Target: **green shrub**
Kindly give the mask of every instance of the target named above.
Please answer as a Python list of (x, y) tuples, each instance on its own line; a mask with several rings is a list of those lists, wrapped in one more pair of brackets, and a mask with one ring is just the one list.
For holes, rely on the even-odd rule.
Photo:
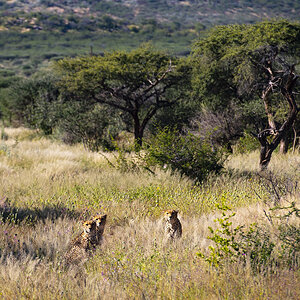
[(271, 260), (271, 256), (275, 246), (275, 244), (271, 241), (269, 233), (255, 224), (252, 224), (248, 230), (244, 230), (244, 225), (239, 225), (236, 227), (232, 227), (232, 223), (231, 218), (235, 216), (235, 212), (230, 212), (229, 216), (225, 213), (232, 210), (231, 208), (225, 205), (216, 205), (222, 212), (222, 217), (215, 220), (219, 225), (220, 228), (214, 229), (210, 227), (209, 228), (211, 235), (206, 238), (211, 240), (216, 244), (213, 246), (209, 246), (209, 254), (206, 255), (199, 251), (197, 255), (202, 258), (211, 265), (215, 267), (221, 267), (227, 262), (236, 262), (241, 261), (245, 264), (248, 259), (253, 270), (261, 270), (265, 267), (268, 266)]
[(235, 262), (240, 255), (244, 254), (237, 239), (242, 230), (243, 226), (238, 226), (232, 229), (232, 222), (229, 220), (236, 215), (234, 212), (227, 216), (225, 212), (231, 209), (227, 206), (223, 205), (222, 206), (218, 205), (217, 207), (222, 210), (222, 218), (218, 218), (213, 221), (220, 223), (220, 229), (213, 229), (212, 227), (208, 227), (211, 235), (206, 238), (212, 240), (215, 244), (215, 246), (209, 246), (210, 255), (206, 255), (201, 252), (198, 252), (197, 255), (202, 258), (212, 266), (219, 267), (224, 261), (229, 259), (231, 262)]
[(185, 175), (200, 182), (206, 179), (211, 172), (218, 172), (223, 168), (224, 157), (222, 152), (213, 150), (211, 146), (204, 140), (191, 134), (185, 135), (180, 135), (179, 131), (166, 128), (152, 137), (146, 148), (146, 154), (145, 159), (149, 167), (152, 166), (158, 165), (164, 168), (170, 167), (173, 171), (178, 170), (180, 173)]
[(19, 80), (9, 87), (9, 97), (11, 101), (11, 111), (14, 117), (20, 124), (24, 124), (33, 128), (39, 128), (47, 135), (52, 134), (53, 129), (56, 125), (57, 121), (57, 117), (59, 110), (58, 100), (59, 96), (59, 92), (56, 78), (50, 74), (42, 73), (37, 73), (33, 78)]
[[(299, 223), (294, 224), (288, 221), (292, 217), (296, 218), (300, 218), (300, 209), (296, 207), (296, 203), (292, 202), (288, 207), (282, 207), (278, 206), (272, 209), (273, 212), (277, 213), (277, 215), (275, 213), (275, 218), (279, 219), (278, 231), (279, 231), (278, 237), (281, 244), (279, 254), (281, 261), (284, 265), (290, 268), (295, 268), (295, 269), (299, 266), (300, 262), (300, 228)], [(278, 216), (279, 211), (282, 215)]]
[(246, 132), (244, 132), (244, 136), (240, 138), (235, 146), (235, 152), (238, 153), (248, 153), (252, 151), (256, 150), (260, 148), (260, 144), (257, 138), (256, 138), (252, 135)]
[[(217, 267), (221, 267), (227, 262), (241, 262), (245, 264), (248, 261), (251, 267), (254, 272), (261, 272), (267, 269), (272, 270), (280, 265), (289, 269), (297, 269), (300, 261), (300, 230), (299, 225), (290, 224), (286, 218), (292, 215), (299, 217), (299, 211), (293, 202), (291, 206), (285, 207), (277, 207), (270, 211), (284, 210), (288, 212), (284, 215), (278, 216), (268, 216), (269, 220), (274, 225), (269, 228), (255, 224), (251, 224), (250, 228), (245, 230), (243, 225), (232, 227), (231, 218), (235, 216), (235, 213), (231, 212), (231, 208), (225, 205), (220, 205), (216, 206), (222, 211), (222, 217), (215, 220), (220, 227), (216, 229), (209, 227), (211, 234), (208, 238), (214, 242), (214, 246), (209, 246), (209, 251), (207, 255), (202, 252), (196, 254), (212, 266)], [(274, 218), (279, 218), (279, 223), (272, 222)], [(275, 236), (272, 232), (278, 233)], [(226, 212), (230, 212), (229, 216)]]

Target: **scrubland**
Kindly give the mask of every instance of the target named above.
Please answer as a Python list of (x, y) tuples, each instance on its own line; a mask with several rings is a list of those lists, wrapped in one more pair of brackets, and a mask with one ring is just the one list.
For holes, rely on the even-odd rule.
[[(279, 242), (280, 233), (277, 224), (281, 219), (272, 216), (277, 212), (269, 210), (275, 206), (288, 207), (293, 201), (298, 208), (300, 200), (299, 189), (296, 184), (300, 177), (300, 154), (296, 153), (283, 156), (274, 153), (269, 170), (263, 174), (258, 172), (258, 152), (229, 157), (223, 172), (219, 175), (212, 175), (205, 183), (195, 184), (190, 180), (168, 170), (155, 169), (153, 174), (142, 168), (125, 171), (116, 164), (117, 153), (90, 153), (81, 146), (69, 146), (40, 136), (35, 132), (21, 128), (17, 129), (5, 128), (5, 140), (0, 141), (0, 211), (1, 215), (0, 238), (0, 296), (4, 299), (203, 299), (300, 299), (300, 276), (298, 264), (290, 264), (282, 258), (280, 264), (276, 258), (282, 255), (282, 246)], [(211, 234), (209, 227), (216, 229), (219, 223), (213, 220), (222, 216), (215, 204), (229, 205), (236, 214), (232, 219), (232, 228), (243, 224), (247, 230), (253, 222), (259, 224), (274, 243), (275, 250), (265, 265), (255, 270), (248, 261), (224, 260), (222, 266), (213, 266), (197, 255), (199, 251), (209, 255), (209, 246), (214, 243), (206, 237)], [(82, 264), (66, 267), (63, 261), (63, 256), (70, 242), (80, 231), (80, 222), (99, 212), (108, 214), (103, 244), (97, 248), (93, 256)], [(162, 214), (165, 209), (178, 209), (184, 235), (180, 240), (170, 243), (164, 240)], [(292, 214), (283, 222), (289, 222), (299, 229), (299, 218)]]

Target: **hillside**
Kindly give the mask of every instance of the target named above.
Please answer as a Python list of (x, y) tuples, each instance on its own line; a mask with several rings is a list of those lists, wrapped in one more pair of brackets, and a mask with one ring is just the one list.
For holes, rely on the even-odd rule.
[[(53, 0), (48, 0), (18, 1), (14, 0), (12, 1), (0, 1), (0, 8), (2, 12), (2, 16), (7, 16), (9, 19), (7, 26), (11, 25), (14, 17), (16, 13), (20, 13), (24, 16), (19, 18), (15, 25), (20, 26), (32, 25), (32, 29), (43, 29), (49, 16), (56, 15), (58, 21), (60, 16), (64, 24), (70, 28), (78, 22), (83, 21), (90, 25), (97, 23), (98, 19), (105, 15), (109, 15), (113, 20), (122, 20), (126, 23), (142, 23), (146, 19), (153, 19), (160, 23), (165, 22), (178, 22), (185, 25), (200, 22), (206, 25), (253, 22), (266, 18), (271, 18), (278, 17), (291, 19), (295, 19), (299, 18), (300, 8), (300, 3), (296, 0), (275, 1), (265, 0), (235, 0), (231, 1), (219, 0), (212, 1), (208, 0), (191, 0), (189, 1), (173, 0), (99, 0), (81, 1), (77, 0), (73, 1), (67, 0), (63, 1)], [(76, 17), (70, 21), (69, 16)], [(44, 15), (44, 19), (38, 17)]]
[[(203, 30), (217, 24), (242, 23), (251, 23), (268, 18), (276, 18), (299, 19), (300, 13), (300, 3), (296, 0), (275, 1), (265, 0), (234, 0), (229, 2), (224, 0), (192, 0), (188, 1), (166, 0), (91, 0), (84, 1), (74, 0), (59, 1), (55, 0), (26, 0), (18, 1), (14, 0), (6, 1), (0, 0), (0, 77), (9, 78), (16, 75), (29, 76), (38, 70), (48, 65), (49, 61), (58, 59), (62, 57), (86, 54), (92, 52), (98, 54), (116, 49), (130, 50), (137, 47), (142, 43), (151, 41), (156, 47), (180, 56), (189, 54), (192, 41), (202, 35)], [(0, 87), (4, 87), (8, 84), (0, 82)]]

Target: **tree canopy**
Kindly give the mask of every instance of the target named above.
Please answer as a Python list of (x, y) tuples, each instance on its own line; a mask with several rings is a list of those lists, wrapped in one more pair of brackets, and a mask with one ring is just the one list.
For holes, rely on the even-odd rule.
[[(262, 98), (268, 120), (267, 131), (260, 129), (258, 136), (261, 143), (261, 166), (266, 167), (270, 160), (271, 154), (282, 140), (286, 137), (294, 122), (298, 111), (296, 100), (294, 94), (298, 78), (295, 67), (300, 56), (300, 24), (283, 20), (279, 21), (267, 21), (251, 25), (241, 25), (219, 26), (212, 29), (205, 38), (195, 43), (193, 54), (194, 69), (193, 76), (194, 93), (205, 103), (214, 110), (219, 111), (228, 106), (233, 100), (239, 103), (243, 103), (258, 97)], [(279, 120), (275, 121), (275, 114), (280, 102), (285, 108), (285, 116)], [(272, 135), (273, 140), (270, 144), (262, 132)]]
[(280, 21), (267, 21), (250, 25), (239, 25), (217, 26), (211, 29), (206, 37), (197, 41), (194, 45), (192, 54), (194, 70), (193, 83), (195, 93), (211, 105), (215, 107), (219, 105), (225, 105), (233, 98), (241, 100), (245, 100), (246, 93), (253, 92), (258, 94), (261, 92), (262, 84), (258, 90), (257, 81), (263, 80), (257, 66), (262, 60), (267, 58), (263, 51), (269, 47), (277, 47), (280, 54), (287, 56), (300, 57), (300, 24), (282, 20)]
[[(61, 88), (69, 93), (69, 100), (76, 101), (83, 101), (91, 106), (100, 103), (109, 106), (121, 111), (130, 116), (133, 126), (134, 135), (137, 143), (141, 144), (145, 129), (152, 117), (163, 107), (170, 106), (180, 100), (185, 87), (189, 81), (189, 66), (182, 61), (163, 52), (152, 49), (148, 44), (130, 52), (122, 52), (122, 51), (107, 53), (103, 56), (93, 56), (72, 58), (68, 58), (61, 60), (56, 63), (56, 70), (61, 76)], [(176, 89), (179, 85), (182, 89)]]

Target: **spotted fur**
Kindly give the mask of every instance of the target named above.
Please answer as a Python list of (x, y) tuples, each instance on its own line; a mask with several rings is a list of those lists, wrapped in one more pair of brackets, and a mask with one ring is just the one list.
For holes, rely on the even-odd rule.
[(67, 263), (73, 263), (82, 261), (82, 260), (88, 256), (89, 250), (91, 250), (96, 246), (97, 240), (97, 225), (95, 220), (89, 220), (84, 222), (83, 222), (82, 226), (83, 230), (83, 232), (76, 238), (72, 241), (69, 249), (66, 253), (64, 257)]
[(178, 217), (177, 218), (178, 212), (175, 210), (168, 210), (164, 212), (165, 228), (165, 233), (168, 238), (172, 239), (176, 238), (180, 238), (182, 235), (182, 226)]

